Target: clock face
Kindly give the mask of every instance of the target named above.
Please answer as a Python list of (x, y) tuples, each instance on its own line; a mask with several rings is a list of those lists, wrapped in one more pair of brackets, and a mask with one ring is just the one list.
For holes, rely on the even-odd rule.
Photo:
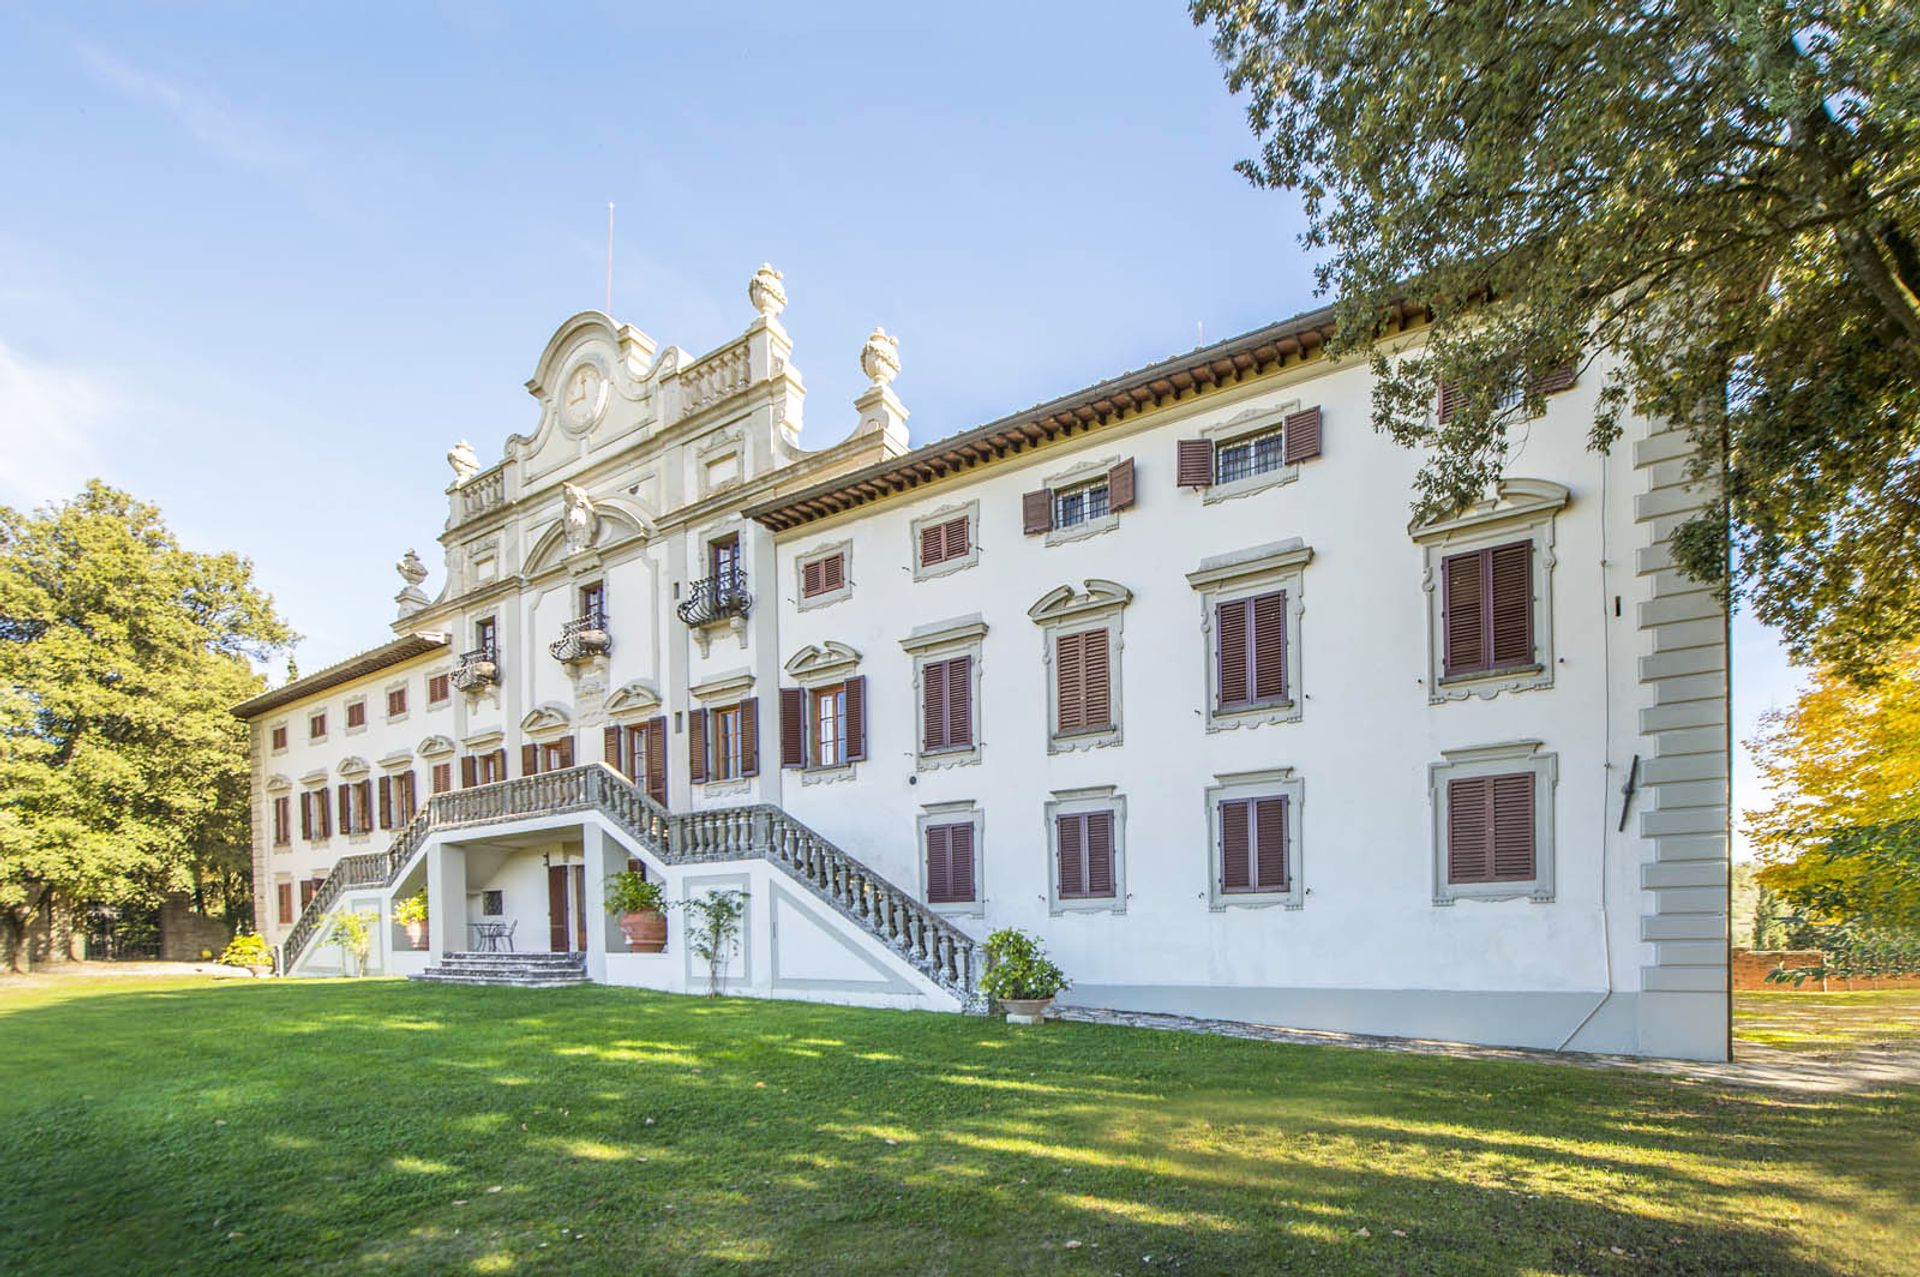
[(583, 362), (570, 371), (563, 382), (560, 407), (565, 423), (576, 429), (583, 428), (598, 420), (604, 409), (607, 389), (605, 379), (599, 368), (591, 362)]

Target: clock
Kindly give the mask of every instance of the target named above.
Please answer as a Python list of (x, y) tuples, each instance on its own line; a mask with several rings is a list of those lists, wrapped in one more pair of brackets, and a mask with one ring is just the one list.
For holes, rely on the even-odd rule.
[(607, 381), (600, 368), (594, 362), (584, 361), (572, 367), (563, 380), (559, 406), (563, 421), (571, 430), (583, 430), (598, 421), (605, 409), (607, 397)]

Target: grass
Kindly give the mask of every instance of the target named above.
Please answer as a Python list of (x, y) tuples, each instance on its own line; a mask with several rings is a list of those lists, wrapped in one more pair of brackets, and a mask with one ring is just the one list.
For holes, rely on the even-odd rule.
[(1741, 991), (1737, 996), (1734, 1021), (1738, 1041), (1796, 1051), (1823, 1053), (1875, 1047), (1920, 1049), (1920, 989), (1822, 993), (1808, 992)]
[(960, 1017), (674, 997), (600, 987), (538, 991), (430, 987), (387, 981), (73, 983), (0, 991), (0, 1126), (10, 1137), (0, 1189), (0, 1270), (40, 1274), (243, 1272), (885, 1274), (1106, 1273), (1912, 1273), (1920, 1189), (1920, 1094), (1788, 1097), (1637, 1073), (1309, 1047), (1061, 1023), (1030, 1030)]

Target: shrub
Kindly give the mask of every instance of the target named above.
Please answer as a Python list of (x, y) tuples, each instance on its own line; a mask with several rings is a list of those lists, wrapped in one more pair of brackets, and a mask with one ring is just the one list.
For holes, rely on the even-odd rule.
[(228, 943), (219, 960), (222, 964), (237, 967), (272, 967), (273, 959), (271, 950), (260, 934), (247, 932), (238, 934)]
[(986, 944), (987, 969), (980, 982), (981, 991), (991, 997), (1002, 1000), (1034, 1000), (1050, 998), (1071, 985), (1057, 965), (1047, 958), (1039, 942), (1030, 933), (1007, 927), (989, 934)]
[(664, 911), (666, 904), (662, 890), (658, 883), (648, 879), (638, 870), (628, 869), (615, 874), (608, 879), (607, 892), (607, 908), (609, 913), (617, 915)]
[(426, 890), (422, 888), (419, 892), (396, 902), (393, 912), (394, 921), (403, 926), (428, 922), (428, 899)]

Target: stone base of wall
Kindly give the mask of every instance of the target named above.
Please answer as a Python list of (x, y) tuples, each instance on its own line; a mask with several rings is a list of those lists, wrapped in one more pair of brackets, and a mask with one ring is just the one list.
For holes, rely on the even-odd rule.
[(159, 915), (160, 959), (164, 961), (198, 961), (204, 951), (217, 958), (232, 938), (232, 929), (223, 921), (194, 911), (188, 898), (178, 895), (162, 902)]
[(1797, 986), (1791, 982), (1773, 983), (1766, 979), (1767, 973), (1782, 967), (1808, 967), (1821, 965), (1825, 959), (1821, 951), (1754, 951), (1736, 948), (1731, 951), (1730, 976), (1734, 990), (1782, 992), (1843, 992), (1894, 989), (1920, 989), (1920, 976), (1840, 978), (1821, 980), (1808, 979)]

